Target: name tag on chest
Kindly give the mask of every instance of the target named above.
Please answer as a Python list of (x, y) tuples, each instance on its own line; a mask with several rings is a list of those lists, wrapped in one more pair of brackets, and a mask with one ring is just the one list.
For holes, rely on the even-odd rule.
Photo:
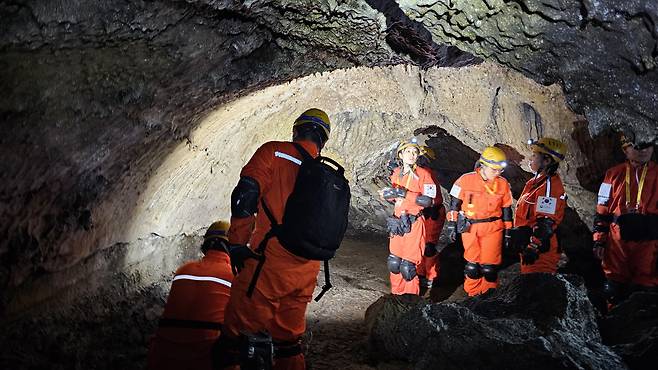
[(557, 199), (553, 197), (539, 196), (537, 200), (536, 207), (536, 212), (540, 212), (546, 214), (554, 215), (556, 213)]

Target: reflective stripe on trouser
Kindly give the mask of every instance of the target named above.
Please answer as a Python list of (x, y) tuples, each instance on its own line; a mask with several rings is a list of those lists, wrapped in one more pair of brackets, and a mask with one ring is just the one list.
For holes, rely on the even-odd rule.
[(626, 242), (621, 241), (618, 225), (613, 223), (610, 227), (609, 243), (608, 243), (602, 265), (607, 279), (621, 283), (628, 284), (633, 284), (645, 286), (658, 286), (658, 273), (656, 270), (656, 261), (658, 250), (658, 241)]
[[(494, 222), (480, 223), (472, 225), (470, 231), (462, 234), (462, 240), (464, 247), (464, 257), (467, 262), (476, 262), (480, 264), (488, 264), (499, 265), (502, 261), (502, 240), (503, 236), (502, 221), (499, 220)], [(478, 279), (472, 279), (465, 276), (464, 289), (470, 297), (476, 295), (483, 293), (492, 288), (497, 288), (497, 282), (488, 282), (483, 277)]]
[(557, 238), (554, 234), (551, 238), (551, 245), (549, 251), (544, 253), (540, 253), (537, 261), (533, 264), (529, 265), (525, 265), (521, 264), (521, 274), (530, 273), (540, 272), (551, 273), (555, 273), (557, 270), (557, 265), (559, 261), (560, 257), (560, 253), (558, 253), (558, 247)]

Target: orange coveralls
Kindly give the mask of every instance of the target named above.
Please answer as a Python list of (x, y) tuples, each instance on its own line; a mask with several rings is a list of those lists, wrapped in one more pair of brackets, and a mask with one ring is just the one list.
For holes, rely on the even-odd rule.
[[(616, 166), (608, 170), (598, 193), (597, 214), (610, 217), (615, 217), (626, 213), (635, 207), (640, 214), (658, 214), (658, 165), (651, 160), (647, 166), (646, 175), (642, 177), (643, 167), (634, 168), (627, 162)], [(625, 284), (635, 284), (650, 287), (658, 286), (658, 273), (656, 269), (656, 260), (658, 252), (658, 241), (654, 240), (646, 241), (622, 241), (618, 224), (614, 221), (609, 225), (610, 233), (600, 232), (594, 232), (594, 240), (606, 242), (607, 246), (602, 263), (604, 272), (608, 280)], [(629, 168), (629, 184), (630, 200), (626, 196), (626, 173)], [(645, 177), (642, 192), (638, 203), (638, 189), (643, 177)]]
[[(476, 223), (471, 225), (469, 231), (462, 234), (462, 240), (464, 248), (464, 259), (469, 262), (482, 264), (499, 265), (502, 261), (502, 252), (503, 230), (512, 228), (512, 221), (502, 221), (502, 209), (512, 205), (512, 197), (509, 184), (505, 178), (499, 177), (485, 182), (480, 175), (480, 169), (463, 175), (453, 184), (450, 195), (463, 201), (461, 208), (467, 218), (477, 220), (498, 217), (496, 221)], [(482, 277), (475, 280), (465, 276), (464, 288), (469, 296), (477, 295), (497, 286), (497, 282), (488, 282)], [(451, 210), (450, 220), (456, 220), (456, 212)]]
[[(265, 251), (265, 260), (251, 299), (246, 294), (258, 262), (254, 259), (247, 259), (244, 268), (235, 279), (226, 311), (224, 331), (230, 336), (237, 338), (241, 330), (246, 330), (252, 333), (263, 331), (269, 332), (275, 342), (296, 342), (305, 331), (305, 315), (306, 307), (312, 297), (320, 267), (320, 261), (310, 260), (292, 254), (281, 245), (276, 237), (269, 239)], [(241, 171), (241, 176), (247, 176), (256, 180), (261, 188), (257, 217), (239, 218), (232, 217), (228, 240), (233, 244), (249, 244), (252, 249), (256, 249), (265, 235), (270, 229), (271, 223), (262, 208), (261, 200), (264, 200), (277, 222), (281, 222), (288, 197), (292, 193), (302, 157), (291, 142), (267, 142), (260, 147)], [(274, 369), (305, 369), (305, 361), (302, 353), (291, 357), (275, 358)], [(313, 142), (300, 140), (299, 144), (313, 157), (318, 156), (318, 148)]]
[[(229, 257), (226, 253), (210, 249), (201, 260), (185, 264), (176, 271), (165, 307), (162, 319), (187, 320), (206, 323), (224, 324), (225, 307), (229, 299), (231, 283), (233, 278)], [(211, 348), (221, 332), (216, 329), (166, 326), (162, 325), (157, 331), (151, 342), (148, 357), (148, 369), (155, 370), (170, 369), (174, 370), (189, 369), (211, 369)]]
[[(426, 233), (425, 242), (430, 243), (437, 244), (446, 218), (446, 214), (442, 196), (440, 189), (440, 183), (434, 171), (428, 168), (431, 174), (433, 180), (437, 188), (436, 196), (434, 199), (434, 204), (439, 206), (439, 214), (437, 219), (435, 220), (430, 217), (426, 217), (424, 221)], [(418, 268), (418, 275), (426, 277), (430, 282), (438, 277), (440, 268), (438, 253), (432, 257), (422, 256), (422, 260)]]
[(550, 248), (547, 252), (541, 253), (535, 263), (530, 265), (521, 265), (521, 273), (545, 272), (554, 274), (557, 270), (557, 264), (560, 258), (559, 248), (557, 238), (555, 231), (563, 219), (566, 206), (566, 196), (560, 176), (556, 174), (548, 178), (543, 174), (531, 179), (527, 182), (517, 203), (514, 222), (515, 227), (527, 226), (534, 227), (538, 218), (543, 217), (552, 219), (554, 221), (553, 228), (554, 232), (550, 240)]
[[(424, 195), (434, 198), (440, 193), (438, 187), (432, 178), (430, 171), (421, 167), (417, 167), (401, 177), (401, 168), (397, 167), (391, 176), (392, 187), (403, 188), (407, 190), (405, 198), (401, 202), (397, 202), (393, 212), (396, 217), (400, 217), (403, 212), (410, 215), (419, 215), (418, 219), (412, 224), (411, 231), (402, 236), (392, 235), (390, 239), (389, 250), (391, 254), (415, 264), (418, 274), (418, 266), (422, 260), (422, 254), (425, 248), (426, 232), (424, 218), (421, 212), (423, 208), (415, 203), (417, 195)], [(405, 281), (401, 274), (390, 273), (391, 290), (392, 294), (419, 294), (420, 290), (418, 275), (410, 281)]]

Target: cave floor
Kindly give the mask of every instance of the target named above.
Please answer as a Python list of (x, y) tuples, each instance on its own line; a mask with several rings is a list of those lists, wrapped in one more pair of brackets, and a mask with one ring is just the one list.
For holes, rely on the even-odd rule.
[[(362, 238), (346, 238), (334, 259), (330, 261), (331, 282), (333, 286), (319, 302), (311, 302), (307, 309), (307, 331), (306, 336), (307, 364), (309, 369), (385, 369), (401, 368), (382, 365), (375, 367), (369, 363), (367, 352), (367, 336), (364, 317), (367, 308), (380, 297), (390, 291), (386, 261), (388, 253), (388, 240), (384, 238)], [(316, 287), (315, 296), (319, 293), (324, 281), (324, 272), (318, 275), (318, 287)]]

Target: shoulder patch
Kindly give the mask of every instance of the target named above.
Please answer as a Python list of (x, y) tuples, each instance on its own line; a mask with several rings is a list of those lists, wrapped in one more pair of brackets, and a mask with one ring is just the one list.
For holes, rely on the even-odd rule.
[(454, 183), (450, 191), (450, 195), (458, 199), (461, 192), (461, 188), (459, 185), (455, 184)]
[(599, 189), (598, 196), (598, 204), (601, 205), (607, 205), (607, 204), (609, 200), (612, 186), (612, 184), (608, 183), (602, 183)]

